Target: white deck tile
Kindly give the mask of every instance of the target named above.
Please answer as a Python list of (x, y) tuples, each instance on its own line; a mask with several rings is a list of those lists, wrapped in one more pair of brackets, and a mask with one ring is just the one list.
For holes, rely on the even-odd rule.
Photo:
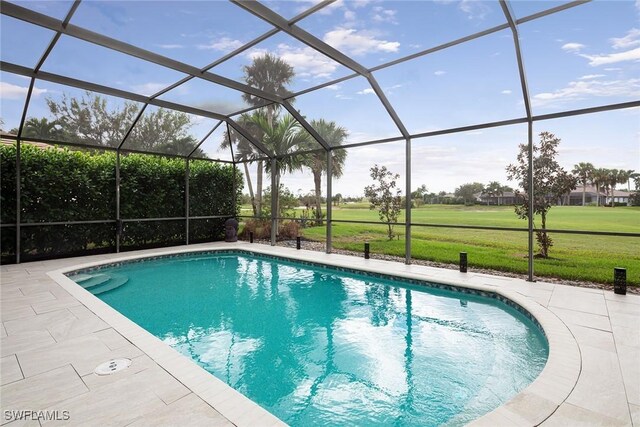
[[(0, 273), (2, 325), (2, 408), (64, 409), (71, 411), (70, 425), (170, 425), (174, 424), (207, 425), (283, 425), (281, 421), (227, 386), (90, 294), (59, 274), (51, 276), (64, 281), (62, 287), (48, 275), (50, 271), (118, 259), (176, 252), (220, 248), (237, 248), (332, 264), (496, 291), (526, 306), (540, 321), (548, 335), (551, 347), (549, 362), (538, 379), (506, 405), (475, 421), (473, 425), (532, 425), (540, 422), (555, 410), (543, 425), (623, 425), (640, 424), (640, 295), (621, 296), (605, 291), (470, 273), (354, 257), (239, 242), (235, 244), (214, 243), (113, 254), (3, 266)], [(131, 368), (114, 375), (100, 378), (91, 372), (96, 365), (114, 357), (132, 358)]]

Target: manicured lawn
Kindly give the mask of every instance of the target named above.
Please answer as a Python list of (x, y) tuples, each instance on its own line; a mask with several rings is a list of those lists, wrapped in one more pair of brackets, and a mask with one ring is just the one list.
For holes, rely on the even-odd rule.
[[(629, 284), (640, 285), (640, 238), (632, 237), (592, 236), (551, 233), (555, 245), (551, 249), (549, 259), (535, 259), (535, 275), (609, 283), (613, 281), (613, 267), (626, 267)], [(472, 230), (448, 228), (418, 227), (414, 226), (412, 232), (412, 254), (414, 258), (443, 262), (457, 262), (460, 251), (468, 252), (469, 262), (472, 266), (526, 274), (527, 266), (527, 232)], [(546, 227), (553, 229), (630, 232), (640, 233), (640, 208), (634, 207), (599, 208), (593, 207), (553, 207), (550, 213)], [(431, 205), (412, 210), (412, 223), (500, 226), (526, 228), (526, 221), (518, 219), (513, 212), (513, 207), (459, 206)], [(404, 227), (394, 227), (400, 238), (389, 242), (386, 237), (386, 225), (333, 223), (333, 243), (336, 248), (363, 251), (363, 241), (370, 241), (372, 252), (404, 256)], [(348, 205), (333, 210), (333, 219), (378, 221), (377, 212), (368, 210), (365, 205), (358, 206)], [(304, 236), (310, 239), (325, 240), (325, 226), (304, 229)]]

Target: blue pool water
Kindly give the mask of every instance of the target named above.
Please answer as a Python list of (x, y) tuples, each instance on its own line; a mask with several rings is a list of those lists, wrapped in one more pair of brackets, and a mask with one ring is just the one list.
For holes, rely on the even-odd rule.
[(120, 312), (292, 426), (318, 425), (409, 426), (462, 425), (496, 408), (527, 386), (542, 370), (548, 357), (548, 343), (538, 327), (524, 314), (497, 299), (413, 285), (381, 278), (240, 252), (219, 254), (200, 254), (130, 263), (70, 276)]

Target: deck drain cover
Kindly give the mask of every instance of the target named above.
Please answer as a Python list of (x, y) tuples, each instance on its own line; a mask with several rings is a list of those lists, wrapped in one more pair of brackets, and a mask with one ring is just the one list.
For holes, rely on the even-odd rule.
[(94, 372), (98, 375), (109, 375), (118, 372), (127, 368), (131, 365), (131, 360), (123, 358), (121, 359), (114, 359), (104, 363), (95, 368)]

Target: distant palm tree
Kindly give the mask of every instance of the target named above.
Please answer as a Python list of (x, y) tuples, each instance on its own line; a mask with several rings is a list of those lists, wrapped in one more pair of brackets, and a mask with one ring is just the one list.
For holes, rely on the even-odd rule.
[(61, 131), (59, 128), (57, 121), (50, 121), (46, 118), (36, 118), (32, 117), (25, 121), (23, 128), (22, 136), (36, 138), (46, 140), (59, 140), (61, 135)]
[[(306, 154), (303, 161), (304, 165), (311, 170), (314, 178), (315, 194), (315, 213), (317, 226), (322, 224), (321, 178), (323, 173), (327, 173), (327, 155), (325, 151), (317, 151), (315, 152)], [(342, 145), (348, 135), (347, 129), (339, 126), (333, 121), (328, 122), (323, 119), (318, 120), (312, 120), (310, 124), (327, 143), (333, 147), (338, 147)], [(346, 150), (342, 149), (331, 150), (332, 162), (332, 176), (338, 178), (342, 176), (344, 165), (347, 155)], [(317, 142), (309, 135), (307, 142), (308, 149), (318, 148)]]
[[(243, 79), (248, 85), (260, 90), (283, 97), (289, 97), (292, 93), (286, 88), (292, 81), (295, 75), (294, 69), (286, 62), (272, 54), (267, 53), (261, 56), (254, 57), (251, 64), (243, 67), (244, 76)], [(263, 175), (264, 166), (262, 161), (257, 161), (255, 205), (259, 216), (261, 214), (262, 206), (262, 197)], [(272, 103), (264, 107), (267, 120), (271, 127), (273, 123), (281, 107), (280, 104)], [(259, 97), (246, 93), (242, 95), (244, 101), (251, 105), (257, 107), (268, 103), (267, 101)]]
[(590, 181), (594, 168), (593, 164), (586, 162), (580, 162), (573, 167), (572, 174), (576, 177), (583, 188), (582, 193), (582, 206), (585, 206), (586, 202), (586, 184)]
[(609, 169), (607, 176), (607, 183), (610, 190), (610, 199), (611, 207), (615, 207), (614, 199), (614, 195), (616, 186), (620, 180), (619, 173), (619, 169)]
[[(492, 181), (487, 185), (483, 191), (483, 194), (488, 196), (491, 197), (496, 197), (499, 199), (498, 200), (497, 204), (500, 205), (500, 197), (504, 194), (502, 185), (497, 181)], [(487, 199), (487, 204), (489, 204), (489, 199)]]
[(605, 194), (607, 194), (608, 186), (608, 169), (602, 168), (597, 168), (592, 171), (590, 181), (595, 188), (596, 192), (596, 206), (599, 206), (600, 195), (600, 191), (605, 191)]
[(619, 170), (619, 183), (622, 184), (627, 184), (627, 191), (630, 192), (630, 180), (634, 174), (635, 170)]

